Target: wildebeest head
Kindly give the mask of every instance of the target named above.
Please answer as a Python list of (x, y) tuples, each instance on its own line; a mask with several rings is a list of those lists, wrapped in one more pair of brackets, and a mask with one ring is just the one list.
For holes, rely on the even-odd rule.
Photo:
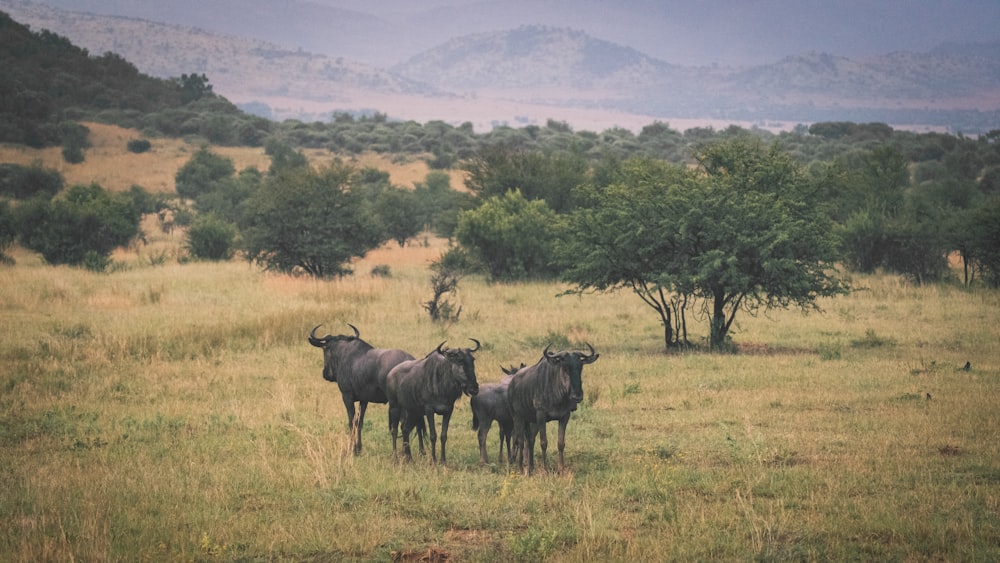
[(337, 381), (335, 365), (337, 364), (337, 356), (345, 344), (349, 346), (361, 341), (359, 332), (355, 325), (347, 324), (353, 329), (354, 335), (328, 335), (321, 337), (317, 337), (315, 332), (321, 325), (314, 327), (310, 333), (308, 339), (309, 343), (324, 350), (324, 361), (323, 376), (325, 380), (333, 382)]
[(591, 352), (588, 355), (581, 352), (573, 352), (565, 351), (554, 353), (549, 352), (550, 345), (545, 348), (543, 354), (548, 363), (567, 374), (569, 378), (570, 386), (570, 399), (575, 403), (579, 403), (583, 400), (582, 377), (582, 369), (583, 365), (592, 363), (598, 359), (599, 355), (595, 351), (593, 347), (588, 342), (587, 346)]
[(509, 367), (500, 366), (501, 371), (505, 374), (501, 381), (504, 383), (509, 382), (515, 373), (521, 369), (525, 368), (526, 364), (522, 362), (519, 367), (514, 366), (513, 364)]
[(481, 345), (478, 340), (469, 338), (476, 344), (476, 348), (443, 348), (445, 342), (441, 342), (435, 351), (445, 357), (448, 361), (461, 369), (453, 369), (449, 372), (455, 377), (465, 394), (472, 396), (477, 394), (479, 388), (475, 372), (474, 358), (473, 353), (480, 349)]

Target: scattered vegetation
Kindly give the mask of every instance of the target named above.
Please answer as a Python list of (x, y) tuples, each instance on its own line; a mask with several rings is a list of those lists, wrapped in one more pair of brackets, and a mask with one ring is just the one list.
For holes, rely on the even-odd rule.
[[(150, 229), (142, 255), (117, 251), (115, 261), (128, 266), (109, 274), (45, 265), (32, 253), (15, 247), (16, 267), (0, 268), (0, 307), (5, 311), (0, 406), (0, 457), (6, 478), (0, 494), (0, 547), (12, 559), (384, 559), (432, 555), (453, 560), (575, 560), (856, 559), (997, 559), (1000, 537), (990, 498), (998, 483), (995, 403), (1000, 334), (992, 318), (1000, 303), (994, 290), (914, 285), (896, 276), (856, 274), (852, 283), (867, 289), (822, 305), (843, 314), (806, 316), (783, 310), (740, 320), (739, 338), (772, 348), (771, 354), (667, 354), (647, 337), (661, 328), (628, 293), (557, 298), (559, 282), (488, 283), (484, 276), (463, 276), (461, 323), (431, 323), (420, 306), (427, 292), (427, 265), (448, 243), (433, 237), (428, 246), (387, 244), (355, 263), (358, 272), (393, 263), (392, 279), (357, 276), (321, 282), (249, 269), (239, 261), (145, 264), (144, 256), (175, 243), (176, 236)], [(475, 366), (481, 383), (499, 381), (498, 366), (537, 361), (547, 343), (560, 350), (592, 342), (602, 359), (584, 374), (585, 401), (573, 415), (566, 440), (567, 471), (525, 478), (493, 465), (481, 467), (468, 401), (458, 402), (449, 438), (449, 467), (432, 469), (423, 457), (408, 465), (394, 464), (382, 405), (370, 405), (367, 452), (354, 457), (335, 386), (321, 379), (322, 355), (304, 341), (310, 327), (334, 319), (349, 320), (380, 345), (398, 346), (420, 357), (442, 341), (474, 337), (484, 342)], [(809, 350), (841, 338), (840, 357), (824, 360)], [(869, 329), (893, 346), (855, 347)], [(911, 373), (935, 360), (938, 369)], [(973, 370), (955, 371), (971, 358)]]
[[(112, 193), (95, 184), (65, 186), (61, 174), (37, 165), (0, 167), (0, 309), (5, 312), (0, 351), (0, 461), (6, 484), (0, 494), (0, 551), (17, 560), (453, 558), (459, 560), (997, 559), (1000, 536), (995, 508), (998, 348), (997, 204), (1000, 133), (974, 138), (900, 132), (875, 124), (830, 124), (779, 135), (744, 129), (674, 131), (664, 123), (631, 131), (573, 132), (565, 123), (473, 134), (471, 127), (336, 115), (330, 123), (261, 123), (231, 111), (202, 75), (150, 82), (113, 55), (93, 58), (57, 36), (29, 33), (0, 18), (5, 40), (25, 41), (59, 72), (0, 83), (0, 97), (19, 112), (1, 128), (4, 140), (59, 148), (66, 138), (58, 124), (87, 116), (157, 134), (199, 135), (205, 141), (176, 172), (177, 193), (157, 198), (141, 187)], [(595, 345), (603, 360), (584, 376), (585, 400), (572, 416), (566, 473), (526, 479), (496, 467), (479, 468), (475, 434), (453, 425), (448, 471), (392, 463), (388, 435), (374, 431), (366, 454), (353, 457), (343, 421), (331, 414), (338, 392), (319, 376), (322, 357), (304, 351), (308, 328), (331, 319), (348, 319), (378, 343), (423, 355), (442, 340), (480, 339), (479, 381), (500, 380), (494, 366), (536, 361), (542, 349)], [(316, 164), (302, 152), (311, 146), (344, 155), (375, 149), (433, 156), (436, 165), (464, 165), (469, 193), (451, 189), (448, 173), (433, 171), (406, 196), (384, 173), (336, 159)], [(858, 291), (837, 297), (836, 315), (800, 315), (784, 307), (801, 301), (828, 308), (832, 294), (802, 282), (784, 289), (801, 249), (818, 253), (812, 274), (842, 273)], [(271, 159), (270, 168), (238, 167), (217, 148), (233, 142), (258, 143)], [(644, 286), (663, 305), (669, 316), (648, 316), (649, 301), (618, 292), (568, 291), (578, 283), (596, 289)], [(61, 80), (104, 104), (103, 110), (43, 93), (63, 72)], [(695, 345), (669, 355), (651, 341), (666, 329)], [(612, 267), (601, 277), (560, 278), (568, 272), (595, 274), (601, 249)], [(106, 80), (83, 82), (60, 57)], [(716, 289), (722, 292), (725, 333), (717, 331)], [(702, 321), (700, 329), (679, 322), (686, 309)], [(705, 354), (707, 347), (767, 353)], [(262, 266), (251, 268), (227, 258), (236, 253)], [(427, 243), (407, 245), (417, 224)], [(737, 228), (742, 221), (758, 227), (753, 238)], [(425, 301), (429, 262), (433, 298)], [(451, 302), (461, 278), (462, 305)], [(455, 417), (470, 416), (460, 401)]]

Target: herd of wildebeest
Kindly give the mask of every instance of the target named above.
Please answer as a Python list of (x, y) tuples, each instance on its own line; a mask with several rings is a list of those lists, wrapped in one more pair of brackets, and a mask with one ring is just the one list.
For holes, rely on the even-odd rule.
[(539, 433), (542, 469), (546, 468), (547, 422), (558, 421), (558, 471), (564, 469), (565, 430), (571, 414), (583, 399), (582, 368), (600, 357), (589, 343), (589, 353), (570, 351), (550, 352), (547, 346), (536, 365), (502, 368), (505, 375), (500, 382), (480, 386), (476, 378), (474, 352), (480, 349), (480, 342), (474, 339), (475, 348), (447, 348), (444, 341), (423, 358), (418, 359), (403, 350), (376, 348), (361, 339), (357, 328), (348, 323), (354, 334), (316, 336), (317, 324), (308, 335), (308, 342), (324, 351), (323, 378), (338, 384), (347, 413), (354, 453), (361, 453), (363, 422), (368, 403), (388, 403), (390, 432), (395, 456), (400, 422), (402, 426), (402, 450), (405, 461), (412, 460), (409, 437), (415, 429), (423, 453), (425, 435), (429, 437), (432, 463), (437, 463), (435, 415), (441, 415), (441, 463), (445, 463), (448, 427), (455, 403), (463, 394), (469, 395), (473, 419), (473, 429), (477, 429), (481, 464), (487, 464), (486, 438), (494, 420), (498, 423), (500, 434), (498, 464), (503, 462), (503, 449), (506, 444), (508, 465), (517, 462), (519, 471), (529, 474), (534, 470), (534, 441)]

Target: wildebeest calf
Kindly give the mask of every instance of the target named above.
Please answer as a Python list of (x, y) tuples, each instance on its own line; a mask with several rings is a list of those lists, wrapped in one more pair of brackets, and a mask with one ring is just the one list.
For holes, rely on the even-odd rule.
[(533, 451), (535, 435), (539, 432), (543, 471), (546, 467), (547, 435), (545, 426), (548, 421), (558, 420), (558, 468), (561, 473), (564, 467), (565, 430), (571, 413), (583, 399), (582, 378), (582, 366), (596, 361), (599, 356), (589, 344), (590, 354), (564, 351), (550, 354), (548, 345), (544, 351), (542, 359), (534, 365), (520, 370), (513, 376), (508, 386), (507, 395), (514, 424), (515, 451), (520, 453), (518, 463), (520, 469), (530, 475), (535, 465)]
[(476, 378), (473, 353), (480, 348), (480, 343), (472, 338), (476, 345), (474, 349), (465, 348), (443, 349), (444, 342), (422, 359), (402, 362), (391, 370), (387, 378), (386, 388), (389, 405), (389, 422), (395, 454), (398, 427), (401, 419), (403, 424), (403, 449), (406, 460), (412, 460), (409, 443), (409, 433), (425, 416), (430, 439), (433, 464), (437, 462), (436, 445), (437, 438), (434, 420), (435, 414), (442, 416), (441, 435), (441, 461), (446, 464), (446, 448), (448, 425), (457, 399), (463, 394), (477, 395), (479, 388)]
[(481, 385), (478, 393), (469, 400), (473, 416), (472, 423), (473, 430), (477, 430), (478, 441), (480, 450), (480, 465), (488, 464), (488, 458), (486, 450), (486, 443), (493, 421), (497, 421), (500, 434), (498, 456), (498, 465), (502, 463), (502, 459), (505, 443), (508, 454), (508, 464), (513, 463), (511, 448), (511, 438), (513, 427), (513, 422), (506, 396), (509, 383), (512, 377), (517, 370), (526, 366), (523, 362), (520, 367), (500, 368), (505, 375), (500, 382)]

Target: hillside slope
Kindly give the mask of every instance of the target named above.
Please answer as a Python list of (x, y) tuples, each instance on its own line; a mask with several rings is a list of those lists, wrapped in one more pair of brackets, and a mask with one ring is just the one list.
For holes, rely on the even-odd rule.
[(816, 52), (788, 56), (771, 64), (743, 68), (678, 66), (574, 29), (535, 25), (453, 38), (386, 70), (343, 58), (323, 56), (254, 39), (215, 35), (199, 29), (140, 20), (66, 12), (23, 0), (0, 0), (0, 9), (6, 7), (35, 28), (48, 28), (95, 52), (115, 51), (154, 76), (174, 76), (190, 72), (207, 74), (219, 93), (257, 114), (277, 119), (327, 120), (332, 112), (384, 112), (394, 118), (424, 121), (439, 119), (455, 124), (467, 121), (482, 129), (501, 123), (544, 123), (547, 118), (564, 120), (576, 127), (600, 128), (612, 125), (630, 127), (655, 121), (757, 124), (789, 124), (836, 120), (861, 122), (880, 121), (895, 125), (978, 133), (1000, 127), (1000, 44), (952, 45), (926, 53), (902, 52), (859, 58)]

